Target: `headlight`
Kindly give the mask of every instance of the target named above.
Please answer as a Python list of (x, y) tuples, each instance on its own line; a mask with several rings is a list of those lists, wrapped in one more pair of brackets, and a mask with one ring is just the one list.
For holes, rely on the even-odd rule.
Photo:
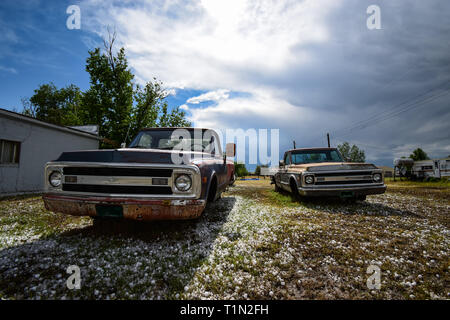
[(187, 175), (183, 175), (185, 174), (178, 176), (175, 181), (175, 184), (176, 188), (180, 191), (188, 191), (191, 187), (192, 183), (191, 178)]
[(306, 176), (305, 179), (305, 183), (308, 184), (313, 184), (314, 182), (314, 177), (310, 175), (308, 176)]
[(60, 172), (58, 171), (54, 171), (50, 174), (49, 179), (49, 181), (51, 185), (51, 186), (55, 187), (59, 187), (61, 184), (62, 176)]
[(375, 173), (373, 176), (373, 180), (376, 182), (381, 182), (382, 180), (382, 175), (379, 173)]

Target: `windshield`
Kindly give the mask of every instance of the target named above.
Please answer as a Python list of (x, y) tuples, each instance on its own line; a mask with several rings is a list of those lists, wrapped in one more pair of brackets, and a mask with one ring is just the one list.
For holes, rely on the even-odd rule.
[(130, 144), (128, 148), (162, 149), (160, 150), (180, 150), (189, 151), (206, 152), (214, 154), (217, 153), (221, 153), (216, 139), (211, 130), (191, 129), (177, 129), (175, 130), (171, 129), (169, 130), (151, 130), (139, 132)]
[(337, 150), (330, 150), (326, 149), (324, 150), (315, 150), (293, 151), (292, 154), (292, 163), (295, 164), (315, 163), (322, 162), (344, 162), (340, 154)]

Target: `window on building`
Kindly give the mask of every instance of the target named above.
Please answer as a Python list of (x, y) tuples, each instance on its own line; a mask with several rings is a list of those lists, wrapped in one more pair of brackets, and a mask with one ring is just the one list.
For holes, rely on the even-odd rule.
[(20, 142), (5, 140), (0, 139), (0, 164), (17, 164), (19, 163), (20, 151)]

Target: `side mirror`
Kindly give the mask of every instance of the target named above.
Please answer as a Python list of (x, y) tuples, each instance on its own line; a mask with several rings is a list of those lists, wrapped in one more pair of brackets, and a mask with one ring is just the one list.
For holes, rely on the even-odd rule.
[(120, 147), (122, 148), (126, 148), (126, 143), (121, 143)]
[(280, 160), (279, 163), (279, 167), (284, 167), (285, 165), (284, 160)]
[(227, 157), (234, 157), (236, 153), (236, 144), (232, 143), (227, 143), (226, 146), (226, 152), (225, 152)]

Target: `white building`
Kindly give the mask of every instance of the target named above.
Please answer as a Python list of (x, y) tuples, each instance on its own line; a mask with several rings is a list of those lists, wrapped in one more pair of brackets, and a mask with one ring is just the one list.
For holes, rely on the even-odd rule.
[(43, 189), (44, 177), (44, 167), (45, 163), (57, 159), (62, 152), (67, 151), (94, 149), (98, 149), (100, 139), (97, 134), (90, 133), (77, 129), (55, 125), (13, 112), (4, 109), (0, 109), (0, 196), (10, 194), (32, 192), (38, 192)]

